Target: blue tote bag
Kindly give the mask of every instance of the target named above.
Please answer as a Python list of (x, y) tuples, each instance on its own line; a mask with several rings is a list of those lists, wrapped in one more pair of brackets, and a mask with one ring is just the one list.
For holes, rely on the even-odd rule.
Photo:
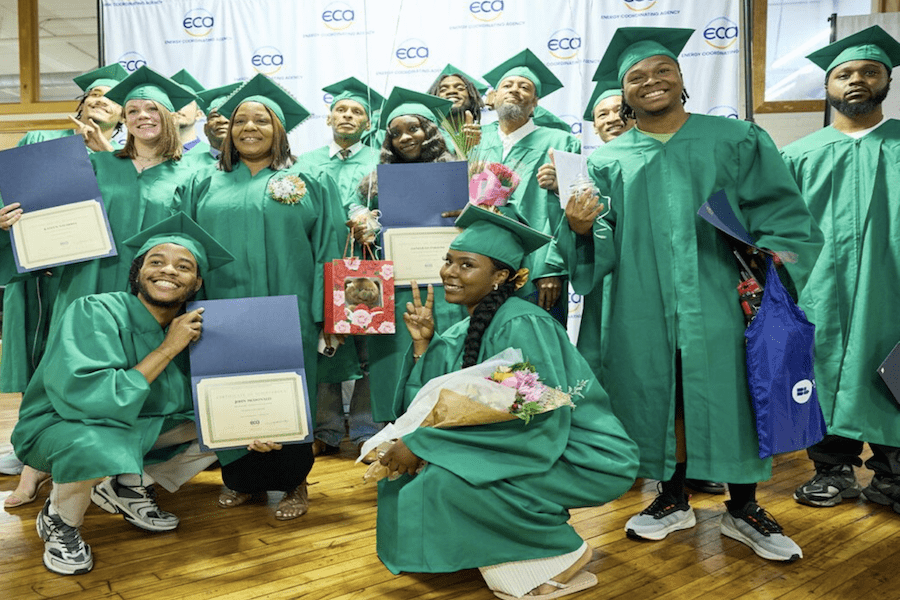
[(792, 299), (781, 282), (771, 258), (769, 258), (764, 294), (758, 314), (745, 332), (746, 344), (747, 376), (756, 419), (760, 458), (806, 448), (820, 441), (825, 436), (825, 424), (815, 387), (814, 367), (814, 326)]

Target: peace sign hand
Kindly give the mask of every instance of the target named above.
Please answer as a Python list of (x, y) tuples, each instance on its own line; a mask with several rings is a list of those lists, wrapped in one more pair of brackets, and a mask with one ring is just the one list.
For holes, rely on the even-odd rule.
[(413, 302), (407, 302), (407, 312), (403, 315), (405, 323), (414, 343), (415, 353), (421, 355), (427, 347), (434, 334), (433, 306), (434, 302), (434, 292), (432, 284), (427, 285), (427, 294), (425, 304), (422, 304), (420, 292), (417, 282), (412, 280)]

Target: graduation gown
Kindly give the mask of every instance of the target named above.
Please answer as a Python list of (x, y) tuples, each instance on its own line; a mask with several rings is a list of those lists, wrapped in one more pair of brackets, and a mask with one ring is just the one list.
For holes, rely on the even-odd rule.
[[(638, 459), (636, 447), (610, 409), (608, 396), (568, 339), (564, 330), (545, 310), (514, 296), (505, 302), (484, 334), (479, 359), (484, 360), (509, 347), (521, 349), (525, 359), (533, 364), (545, 384), (565, 390), (586, 381), (583, 398), (573, 398), (577, 408), (564, 407), (535, 417), (529, 424), (517, 419), (497, 424), (440, 429), (423, 427), (403, 437), (404, 444), (428, 463), (419, 475), (379, 481), (377, 527), (377, 553), (391, 572), (449, 572), (507, 562), (555, 556), (576, 550), (583, 541), (568, 522), (570, 508), (600, 505), (626, 492), (634, 481)], [(425, 355), (414, 366), (411, 351), (407, 353), (396, 401), (397, 413), (404, 412), (422, 385), (434, 377), (460, 369), (469, 318), (433, 338)]]
[(57, 483), (66, 483), (125, 473), (142, 473), (145, 455), (156, 441), (160, 433), (178, 421), (192, 419), (192, 404), (184, 354), (179, 354), (151, 384), (134, 367), (163, 342), (166, 332), (137, 297), (125, 292), (89, 295), (78, 299), (61, 314), (59, 325), (47, 347), (46, 353), (23, 397), (18, 420), (11, 437), (16, 454), (25, 464), (41, 471), (50, 472)]
[(894, 308), (900, 289), (900, 121), (891, 118), (858, 140), (828, 126), (784, 148), (781, 152), (825, 238), (825, 245), (801, 297), (800, 304), (816, 327), (816, 386), (829, 434), (890, 446), (900, 446), (900, 410), (876, 369), (900, 339), (900, 325)]
[[(183, 192), (192, 217), (235, 257), (234, 261), (218, 269), (204, 283), (206, 298), (219, 299), (295, 294), (298, 299), (307, 389), (312, 415), (316, 412), (317, 368), (317, 343), (323, 317), (323, 264), (339, 256), (333, 225), (332, 209), (319, 182), (301, 171), (290, 171), (306, 183), (306, 193), (300, 202), (290, 205), (273, 200), (267, 193), (267, 185), (276, 172), (266, 168), (253, 176), (243, 163), (239, 162), (231, 172), (213, 171), (200, 173)], [(224, 464), (242, 456), (245, 450), (219, 452), (220, 460)]]
[(614, 230), (601, 240), (597, 223), (592, 234), (577, 237), (562, 218), (557, 240), (574, 268), (572, 280), (576, 292), (585, 294), (599, 286), (603, 276), (612, 270), (608, 341), (604, 345), (602, 380), (612, 399), (613, 409), (641, 450), (640, 476), (668, 480), (675, 468), (675, 351), (681, 351), (688, 478), (751, 484), (770, 478), (771, 461), (758, 459), (758, 441), (746, 378), (743, 317), (736, 289), (739, 279), (737, 264), (724, 237), (696, 213), (703, 202), (723, 188), (735, 213), (760, 247), (795, 253), (798, 262), (785, 264), (795, 287), (802, 288), (821, 248), (822, 236), (769, 136), (754, 124), (693, 113), (665, 145), (634, 128), (594, 152), (589, 172), (611, 209), (607, 220)]

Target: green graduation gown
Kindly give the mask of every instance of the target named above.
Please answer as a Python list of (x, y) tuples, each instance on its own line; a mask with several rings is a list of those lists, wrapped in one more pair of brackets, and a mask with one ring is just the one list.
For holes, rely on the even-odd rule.
[[(563, 407), (536, 417), (528, 424), (518, 419), (497, 424), (440, 429), (423, 427), (403, 437), (405, 445), (428, 463), (419, 475), (379, 481), (377, 528), (377, 553), (391, 572), (449, 572), (507, 562), (555, 556), (576, 550), (583, 541), (568, 522), (570, 508), (601, 505), (626, 492), (634, 481), (638, 460), (637, 449), (611, 410), (607, 394), (568, 339), (564, 330), (547, 312), (515, 296), (504, 303), (483, 335), (479, 359), (484, 360), (510, 347), (521, 349), (525, 359), (533, 364), (545, 384), (565, 390), (586, 381), (582, 398), (573, 398), (578, 408)], [(396, 412), (402, 415), (420, 388), (430, 379), (460, 369), (469, 318), (433, 338), (425, 355), (414, 366), (411, 351), (407, 353), (396, 401)]]
[(595, 150), (589, 172), (611, 209), (607, 219), (615, 231), (600, 240), (597, 223), (592, 234), (577, 237), (562, 218), (557, 239), (573, 270), (573, 287), (582, 295), (597, 287), (605, 274), (612, 270), (608, 341), (605, 347), (601, 380), (611, 395), (614, 410), (642, 452), (639, 476), (668, 480), (675, 468), (675, 351), (681, 351), (688, 477), (735, 483), (755, 483), (770, 478), (771, 461), (758, 458), (758, 442), (746, 378), (743, 318), (736, 289), (739, 280), (737, 264), (724, 237), (696, 213), (712, 194), (724, 188), (733, 210), (760, 247), (795, 253), (798, 262), (785, 265), (797, 289), (802, 288), (821, 248), (822, 237), (771, 139), (754, 124), (692, 113), (676, 134), (664, 144), (634, 129)]
[[(323, 316), (323, 264), (339, 256), (333, 224), (332, 207), (326, 197), (321, 183), (298, 169), (289, 173), (298, 176), (306, 183), (306, 195), (296, 204), (284, 204), (271, 198), (267, 192), (267, 185), (276, 172), (266, 168), (254, 175), (239, 161), (231, 173), (217, 170), (199, 173), (184, 192), (191, 216), (235, 257), (234, 261), (218, 269), (204, 283), (206, 298), (213, 299), (272, 296), (293, 294), (297, 296), (302, 336), (307, 391), (312, 415), (316, 413), (317, 368), (317, 344)], [(236, 450), (218, 453), (223, 464), (239, 458), (245, 451)]]
[(857, 140), (829, 126), (785, 147), (781, 152), (825, 238), (825, 245), (799, 302), (816, 328), (816, 386), (829, 434), (885, 445), (900, 446), (900, 410), (876, 369), (900, 339), (900, 324), (893, 306), (900, 295), (900, 121), (891, 119)]
[(170, 363), (151, 385), (134, 367), (163, 342), (166, 332), (137, 297), (124, 291), (81, 297), (63, 312), (45, 354), (23, 398), (17, 423), (11, 437), (17, 456), (30, 467), (51, 473), (55, 482), (66, 483), (125, 473), (142, 473), (145, 455), (172, 421), (192, 419), (192, 403), (183, 354)]

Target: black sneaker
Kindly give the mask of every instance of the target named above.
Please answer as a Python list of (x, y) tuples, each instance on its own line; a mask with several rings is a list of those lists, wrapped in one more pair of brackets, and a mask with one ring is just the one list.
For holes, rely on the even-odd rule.
[(794, 492), (793, 499), (802, 504), (815, 507), (831, 507), (841, 503), (843, 499), (858, 498), (862, 489), (855, 477), (852, 465), (817, 465), (816, 474), (813, 478), (802, 485)]
[(75, 575), (88, 573), (93, 567), (93, 559), (90, 547), (83, 540), (78, 529), (65, 523), (58, 514), (51, 515), (49, 511), (51, 500), (47, 499), (36, 520), (37, 533), (45, 543), (45, 548), (43, 556), (43, 563), (49, 571), (63, 575)]
[(105, 511), (115, 514), (122, 513), (126, 521), (137, 527), (148, 531), (161, 532), (174, 530), (179, 525), (179, 518), (175, 515), (160, 509), (156, 501), (156, 489), (152, 486), (125, 486), (118, 483), (116, 476), (104, 480), (93, 487), (91, 494), (91, 500)]
[(900, 476), (891, 476), (876, 474), (866, 488), (862, 490), (862, 494), (869, 500), (876, 503), (892, 507), (895, 512), (900, 513)]
[(685, 487), (686, 487), (698, 492), (702, 492), (712, 494), (724, 494), (726, 491), (726, 483), (713, 481), (692, 479), (687, 479), (685, 479)]
[(792, 540), (783, 534), (782, 528), (773, 517), (752, 500), (733, 515), (729, 501), (725, 505), (729, 508), (723, 516), (720, 527), (722, 534), (747, 545), (760, 557), (770, 560), (792, 562), (802, 557), (802, 549)]
[(669, 494), (660, 492), (651, 504), (637, 515), (631, 517), (624, 527), (628, 537), (633, 539), (662, 540), (670, 533), (676, 531), (693, 527), (697, 522), (692, 508), (685, 499), (680, 501)]

